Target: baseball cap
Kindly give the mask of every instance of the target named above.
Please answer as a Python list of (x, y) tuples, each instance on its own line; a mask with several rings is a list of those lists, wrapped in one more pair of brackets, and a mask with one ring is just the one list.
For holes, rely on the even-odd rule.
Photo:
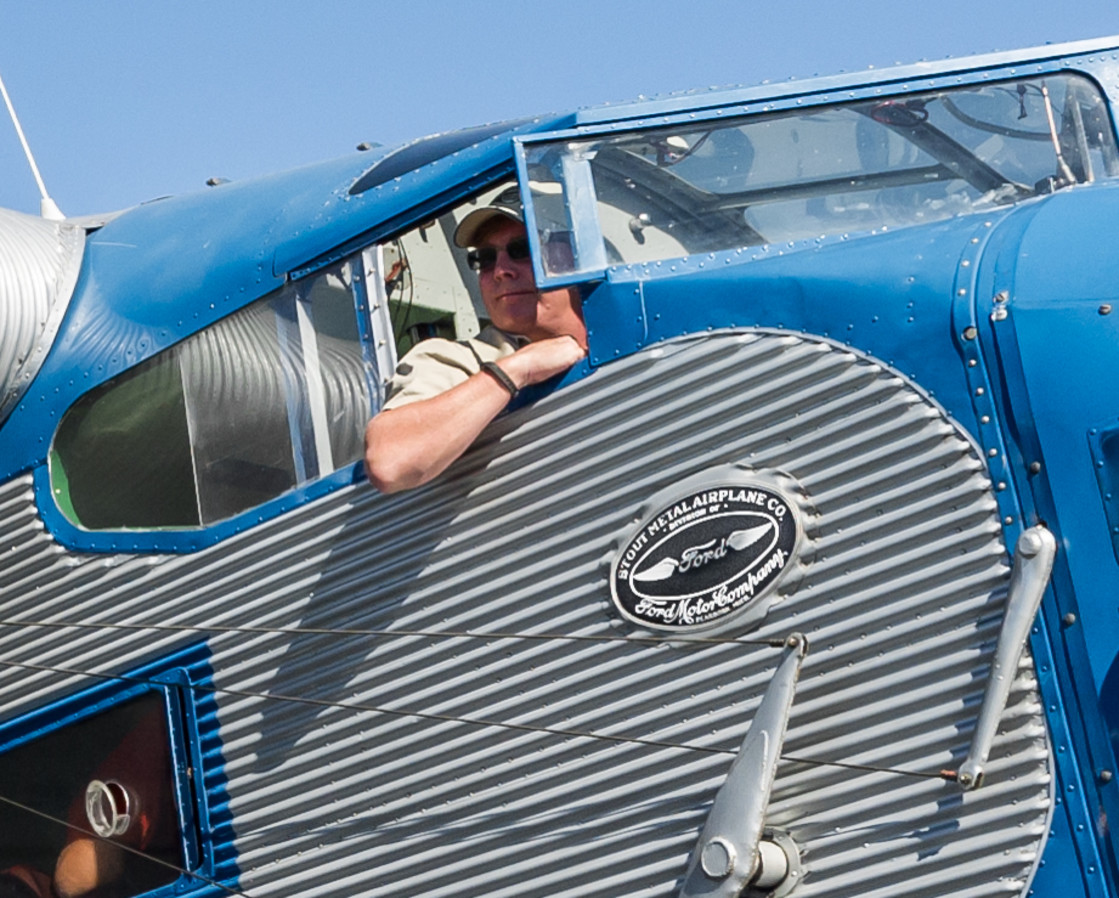
[(486, 206), (473, 210), (465, 216), (456, 228), (453, 237), (454, 245), (463, 248), (476, 246), (476, 237), (480, 230), (494, 218), (501, 217), (524, 224), (524, 216), (518, 186), (512, 185), (501, 192)]

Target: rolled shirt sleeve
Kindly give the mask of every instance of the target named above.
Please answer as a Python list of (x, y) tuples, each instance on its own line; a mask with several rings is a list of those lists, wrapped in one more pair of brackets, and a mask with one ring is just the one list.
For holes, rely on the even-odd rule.
[(398, 363), (394, 376), (388, 383), (382, 411), (402, 406), (439, 395), (465, 381), (480, 370), (480, 362), (496, 361), (510, 355), (527, 341), (523, 338), (508, 334), (492, 326), (487, 326), (477, 337), (458, 342), (440, 338), (424, 340), (412, 348)]

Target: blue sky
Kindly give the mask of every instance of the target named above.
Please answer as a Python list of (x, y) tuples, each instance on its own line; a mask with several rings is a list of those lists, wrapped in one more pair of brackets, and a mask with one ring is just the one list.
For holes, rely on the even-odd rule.
[[(394, 144), (423, 134), (539, 112), (558, 111), (686, 89), (787, 79), (1119, 34), (1119, 0), (938, 0), (784, 0), (780, 3), (718, 0), (551, 0), (544, 2), (325, 0), (0, 0), (0, 70), (52, 196), (65, 213), (75, 215), (119, 209), (153, 197), (201, 189), (208, 177), (244, 178), (348, 153), (361, 141)], [(6, 114), (0, 122), (0, 206), (38, 212), (38, 191)]]

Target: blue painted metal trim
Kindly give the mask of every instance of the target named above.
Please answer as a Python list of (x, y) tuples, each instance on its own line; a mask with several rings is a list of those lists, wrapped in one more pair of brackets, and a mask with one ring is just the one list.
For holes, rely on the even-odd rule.
[(364, 481), (364, 471), (360, 462), (355, 462), (314, 481), (283, 494), (265, 503), (212, 526), (194, 529), (89, 531), (76, 526), (59, 511), (52, 494), (48, 468), (43, 464), (34, 469), (33, 478), (36, 500), (44, 523), (52, 535), (60, 544), (74, 550), (97, 553), (140, 552), (192, 553), (208, 547), (307, 503), (321, 498), (345, 486)]
[(952, 292), (962, 249), (989, 218), (982, 216), (966, 217), (874, 235), (850, 235), (772, 247), (755, 247), (654, 264), (640, 270), (618, 267), (585, 299), (584, 312), (591, 338), (591, 363), (598, 365), (667, 339), (733, 327), (767, 327), (822, 335), (866, 352), (900, 370), (929, 392), (969, 431), (976, 432), (962, 361), (951, 343)]
[[(120, 675), (86, 673), (97, 685), (0, 722), (0, 755), (146, 693), (163, 693), (172, 746), (172, 763), (176, 776), (176, 790), (184, 832), (197, 834), (197, 843), (184, 836), (184, 850), (191, 872), (236, 889), (240, 875), (228, 806), (227, 781), (222, 757), (209, 647), (205, 642), (197, 642)], [(144, 894), (156, 898), (173, 895), (206, 898), (229, 895), (228, 890), (183, 874), (175, 883)]]
[(546, 116), (535, 119), (399, 176), (357, 195), (349, 195), (348, 188), (331, 194), (326, 202), (319, 196), (320, 209), (310, 218), (310, 229), (303, 223), (277, 248), (273, 269), (278, 272), (290, 272), (295, 278), (335, 260), (357, 248), (404, 228), (449, 205), (496, 176), (512, 169), (512, 140), (516, 135), (571, 126), (572, 116)]
[(1088, 433), (1088, 440), (1102, 503), (1108, 527), (1114, 557), (1119, 563), (1119, 422), (1114, 420), (1092, 427)]
[(1105, 770), (1115, 771), (1115, 761), (1101, 717), (1083, 633), (1075, 576), (1068, 566), (1069, 535), (1064, 532), (1044, 469), (1065, 460), (1049, 459), (1043, 464), (1014, 323), (1023, 239), (1035, 221), (1066, 201), (1057, 195), (1043, 203), (1019, 205), (982, 240), (976, 275), (959, 298), (955, 331), (962, 348), (980, 427), (981, 442), (990, 459), (1009, 545), (1022, 527), (1045, 521), (1053, 529), (1060, 547), (1051, 582), (1030, 639), (1052, 741), (1059, 789), (1058, 821), (1045, 853), (1047, 864), (1063, 873), (1062, 887), (1046, 892), (1035, 883), (1036, 894), (1064, 895), (1069, 887), (1067, 871), (1079, 870), (1089, 895), (1115, 894), (1119, 872), (1116, 868), (1117, 834), (1100, 824), (1101, 810), (1109, 820), (1119, 813), (1119, 785), (1099, 775)]
[(359, 250), (397, 235), (418, 224), (437, 216), (468, 196), (510, 175), (514, 168), (508, 152), (496, 165), (457, 183), (435, 195), (425, 195), (417, 191), (414, 204), (408, 206), (370, 228), (295, 267), (288, 274), (293, 279), (303, 278)]
[(380, 371), (377, 358), (376, 336), (371, 313), (372, 302), (369, 294), (363, 257), (355, 261), (356, 271), (351, 272), (357, 316), (357, 326), (362, 353), (363, 366), (367, 389), (374, 402), (373, 412), (378, 411), (382, 402), (383, 383), (389, 373)]

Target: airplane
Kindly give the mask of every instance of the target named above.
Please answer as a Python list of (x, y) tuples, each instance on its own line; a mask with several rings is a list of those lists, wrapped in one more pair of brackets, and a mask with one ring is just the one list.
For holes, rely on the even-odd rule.
[[(783, 83), (695, 92), (468, 128), (78, 220), (0, 210), (0, 872), (71, 894), (178, 896), (915, 896), (1117, 897), (1119, 674), (1119, 399), (1119, 254), (1106, 248), (1119, 220), (1119, 37)], [(511, 193), (522, 202), (537, 285), (580, 289), (590, 353), (563, 377), (523, 392), (448, 472), (417, 490), (381, 496), (362, 472), (362, 434), (403, 352), (430, 336), (464, 340), (485, 323), (475, 275), (451, 234), (469, 212)], [(64, 885), (64, 858), (86, 847), (102, 863), (93, 885)]]

